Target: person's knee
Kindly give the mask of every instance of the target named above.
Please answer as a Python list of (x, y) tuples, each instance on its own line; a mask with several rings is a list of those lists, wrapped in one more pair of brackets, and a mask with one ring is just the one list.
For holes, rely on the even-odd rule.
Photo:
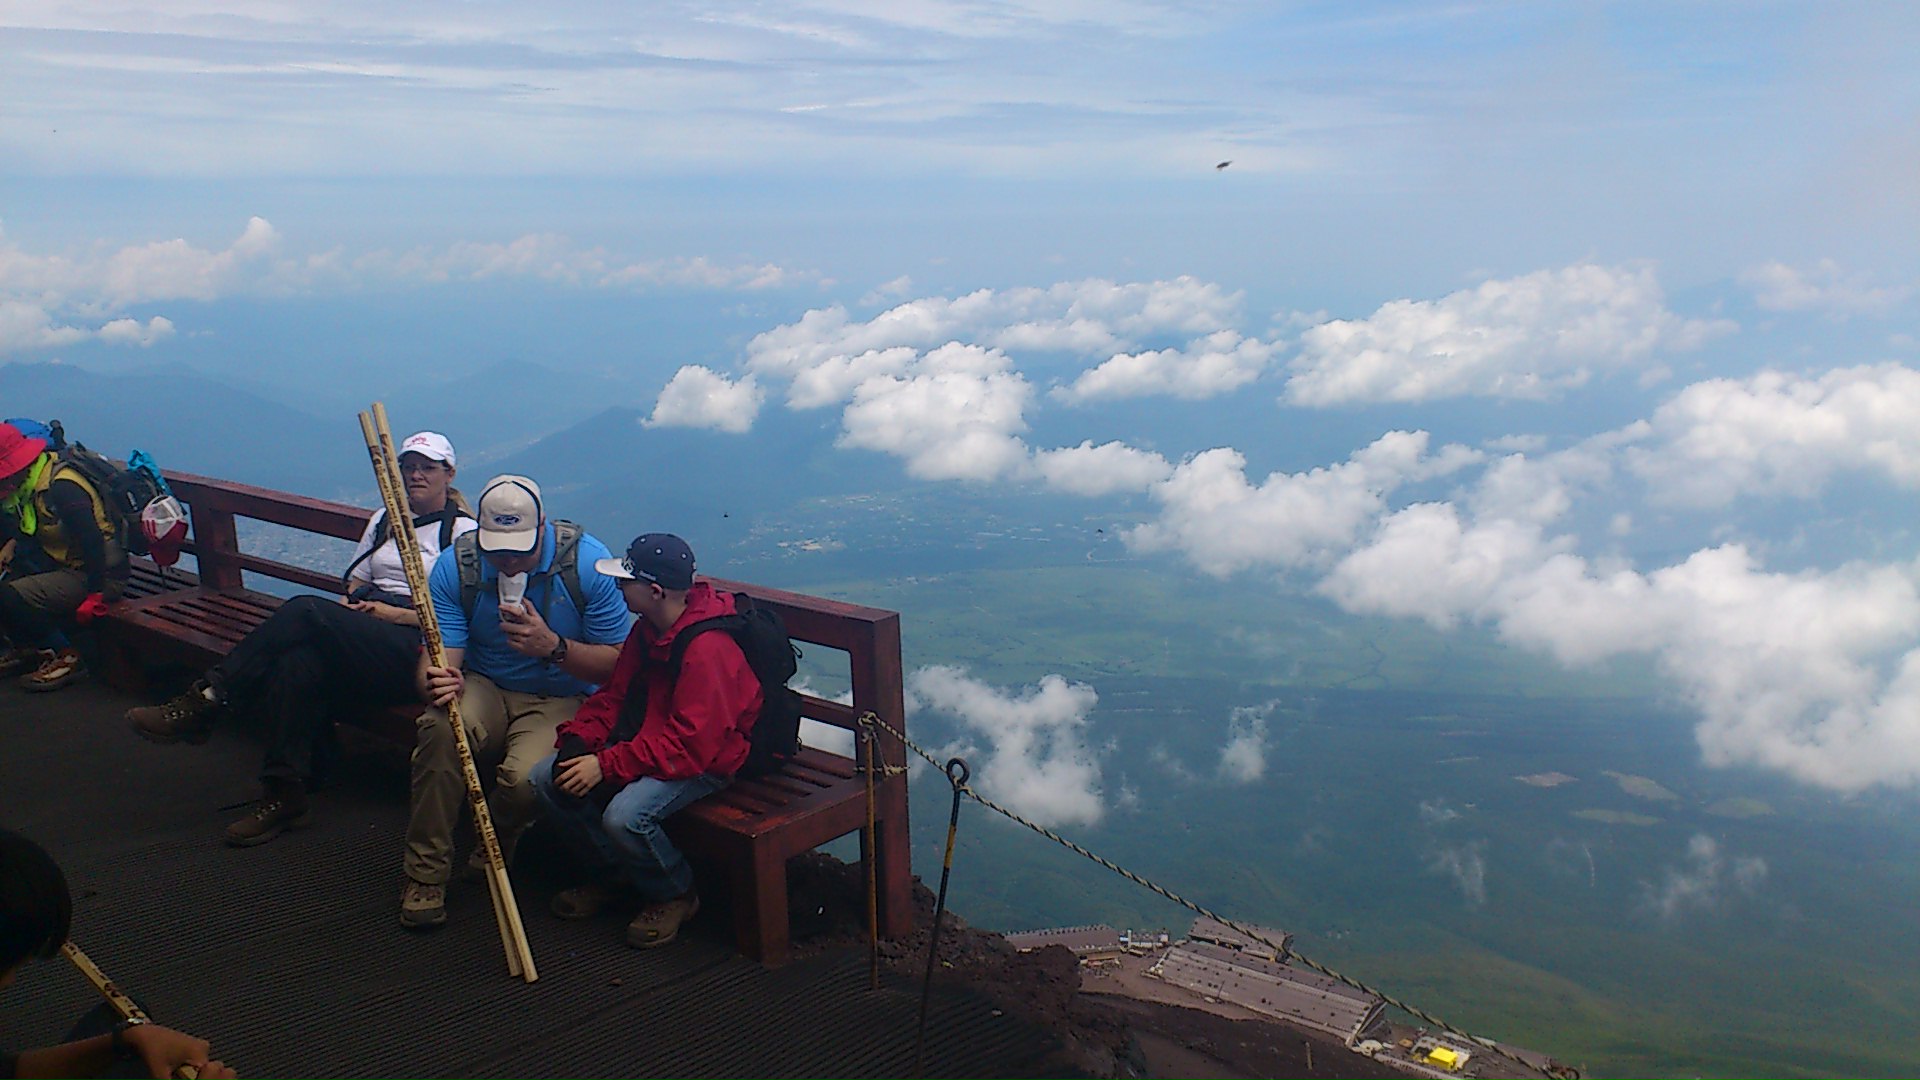
[(527, 774), (527, 778), (537, 792), (550, 796), (555, 790), (554, 774), (557, 755), (549, 755), (534, 764)]
[(524, 777), (513, 784), (497, 783), (493, 796), (498, 802), (503, 815), (508, 815), (513, 820), (527, 822), (537, 815), (542, 805), (540, 797), (529, 778)]
[(616, 798), (602, 815), (602, 826), (609, 836), (618, 839), (657, 833), (661, 820), (656, 806), (649, 804), (638, 805), (624, 804)]
[(416, 756), (423, 755), (435, 757), (456, 754), (456, 748), (447, 712), (440, 709), (430, 708), (422, 711), (416, 721)]

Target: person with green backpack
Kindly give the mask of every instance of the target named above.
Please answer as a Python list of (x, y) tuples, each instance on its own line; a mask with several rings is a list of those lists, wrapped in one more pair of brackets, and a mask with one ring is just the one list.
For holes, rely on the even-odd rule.
[(53, 449), (47, 438), (27, 435), (12, 423), (0, 423), (0, 547), (32, 545), (48, 564), (41, 572), (0, 580), (0, 629), (13, 645), (0, 659), (0, 677), (21, 676), (20, 685), (30, 691), (51, 691), (63, 687), (84, 672), (81, 657), (64, 636), (63, 625), (69, 621), (84, 624), (106, 613), (108, 604), (119, 598), (130, 571), (121, 525), (96, 482)]

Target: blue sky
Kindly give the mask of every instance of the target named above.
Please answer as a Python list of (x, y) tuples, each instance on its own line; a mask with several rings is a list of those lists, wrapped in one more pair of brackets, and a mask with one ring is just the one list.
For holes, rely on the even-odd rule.
[(1759, 765), (1842, 791), (1913, 785), (1920, 770), (1920, 579), (1910, 501), (1920, 482), (1920, 64), (1920, 10), (1903, 4), (1324, 4), (901, 2), (313, 5), (15, 1), (0, 22), (0, 361), (219, 367), (216, 353), (262, 360), (253, 377), (294, 387), (349, 341), (363, 363), (336, 373), (380, 393), (379, 370), (446, 376), (513, 354), (555, 367), (620, 375), (652, 422), (752, 434), (771, 409), (836, 416), (845, 453), (883, 456), (915, 480), (1048, 491), (1068, 500), (1134, 499), (1146, 512), (1128, 544), (1201, 573), (1320, 593), (1352, 612), (1492, 627), (1515, 646), (1575, 664), (1648, 654), (1694, 710), (1707, 761)]

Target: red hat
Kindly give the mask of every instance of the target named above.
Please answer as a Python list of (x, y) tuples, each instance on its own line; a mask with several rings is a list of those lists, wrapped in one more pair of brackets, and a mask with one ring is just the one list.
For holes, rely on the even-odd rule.
[(147, 541), (149, 557), (161, 568), (172, 566), (177, 562), (188, 532), (188, 520), (183, 506), (175, 497), (168, 495), (154, 498), (143, 509), (141, 516), (142, 531)]
[(0, 423), (0, 479), (9, 476), (24, 469), (46, 450), (48, 443), (43, 439), (26, 437), (18, 428), (10, 424)]

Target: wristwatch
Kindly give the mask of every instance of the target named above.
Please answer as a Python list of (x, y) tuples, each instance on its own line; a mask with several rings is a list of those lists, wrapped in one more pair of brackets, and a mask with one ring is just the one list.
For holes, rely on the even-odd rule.
[(557, 667), (563, 663), (568, 653), (569, 645), (568, 639), (563, 636), (558, 636), (557, 644), (545, 657), (545, 663)]
[(117, 1021), (111, 1029), (110, 1044), (112, 1052), (117, 1059), (131, 1056), (134, 1052), (124, 1036), (130, 1028), (150, 1023), (145, 1018), (129, 1017)]

